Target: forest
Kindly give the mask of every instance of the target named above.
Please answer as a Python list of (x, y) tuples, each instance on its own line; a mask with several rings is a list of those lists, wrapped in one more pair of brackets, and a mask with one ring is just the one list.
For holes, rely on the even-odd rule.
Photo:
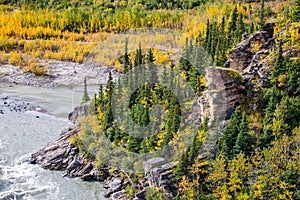
[[(53, 59), (80, 63), (84, 63), (87, 56), (99, 45), (108, 38), (114, 35), (138, 28), (154, 27), (171, 29), (181, 32), (184, 38), (182, 44), (183, 56), (176, 60), (166, 56), (166, 52), (153, 48), (148, 48), (142, 38), (138, 39), (139, 47), (132, 52), (127, 50), (130, 40), (118, 45), (118, 51), (122, 51), (122, 56), (113, 61), (103, 58), (101, 65), (116, 67), (118, 72), (124, 74), (124, 78), (114, 81), (110, 73), (106, 85), (100, 85), (98, 93), (93, 96), (87, 95), (88, 77), (84, 81), (85, 90), (81, 104), (89, 104), (89, 116), (81, 119), (79, 133), (71, 138), (71, 142), (79, 147), (81, 154), (96, 162), (98, 167), (105, 167), (110, 157), (103, 154), (105, 144), (102, 137), (107, 138), (113, 147), (123, 148), (127, 153), (146, 154), (158, 156), (157, 151), (164, 155), (169, 150), (164, 148), (171, 144), (180, 147), (174, 150), (176, 156), (171, 160), (178, 163), (173, 170), (174, 175), (173, 182), (178, 186), (173, 199), (300, 199), (300, 56), (300, 0), (274, 1), (263, 0), (259, 1), (245, 0), (246, 1), (170, 0), (165, 1), (157, 0), (104, 0), (98, 1), (84, 0), (38, 1), (30, 0), (14, 1), (0, 0), (0, 63), (16, 65), (26, 72), (41, 76), (49, 73), (47, 67), (40, 63), (44, 59)], [(273, 49), (266, 59), (270, 67), (268, 81), (253, 90), (247, 90), (245, 99), (236, 107), (217, 142), (216, 149), (212, 157), (201, 157), (202, 147), (208, 133), (209, 125), (209, 116), (201, 122), (197, 130), (181, 131), (179, 126), (183, 119), (182, 113), (186, 111), (176, 98), (183, 86), (181, 79), (190, 86), (198, 99), (207, 88), (206, 81), (203, 73), (195, 68), (200, 65), (204, 69), (212, 64), (222, 68), (230, 57), (230, 51), (246, 38), (263, 29), (266, 23), (274, 23), (274, 35), (278, 35)], [(145, 138), (133, 136), (141, 134), (140, 130), (128, 123), (115, 118), (112, 101), (124, 107), (128, 106), (128, 116), (134, 123), (147, 128), (142, 134), (149, 135)], [(156, 187), (147, 189), (145, 196), (147, 200), (154, 199), (169, 199), (163, 189)], [(193, 135), (191, 146), (183, 148), (179, 138), (189, 134)], [(138, 168), (139, 162), (130, 157), (120, 168)], [(140, 82), (151, 77), (166, 80), (164, 86), (149, 82)], [(133, 198), (138, 189), (128, 185), (125, 192), (129, 200)], [(140, 86), (133, 94), (128, 105), (121, 105), (126, 99), (123, 95)], [(141, 173), (130, 173), (131, 180), (136, 183), (145, 175)], [(201, 63), (204, 55), (200, 46), (210, 55), (212, 63)], [(163, 64), (163, 69), (156, 74), (149, 68)], [(261, 44), (254, 44), (250, 47), (254, 53), (261, 49)], [(158, 104), (164, 111), (160, 118), (152, 117), (161, 115), (154, 106)], [(101, 53), (109, 55), (117, 49), (108, 48)], [(289, 56), (290, 51), (296, 52), (296, 56)], [(259, 105), (254, 110), (252, 103)], [(168, 88), (174, 88), (175, 93)]]

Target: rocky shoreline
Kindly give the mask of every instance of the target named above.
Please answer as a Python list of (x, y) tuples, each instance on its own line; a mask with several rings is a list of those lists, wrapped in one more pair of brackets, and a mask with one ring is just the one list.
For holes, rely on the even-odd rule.
[(139, 180), (138, 183), (133, 183), (128, 177), (126, 173), (119, 169), (113, 169), (108, 167), (102, 168), (98, 168), (93, 160), (87, 159), (84, 155), (80, 155), (78, 147), (70, 142), (70, 138), (74, 135), (78, 133), (78, 129), (76, 127), (75, 129), (62, 133), (59, 138), (53, 141), (32, 155), (29, 161), (32, 164), (40, 164), (43, 168), (51, 170), (58, 170), (65, 171), (65, 176), (73, 178), (77, 177), (85, 181), (96, 181), (103, 182), (106, 190), (105, 197), (114, 200), (123, 200), (127, 199), (126, 194), (126, 190), (127, 186), (132, 185), (136, 190), (135, 199), (145, 199), (145, 192), (148, 187), (160, 187), (171, 197), (173, 196), (172, 192), (176, 191), (176, 185), (171, 181), (174, 177), (172, 170), (175, 166), (174, 164), (164, 162), (163, 158), (155, 158), (144, 163), (145, 177)]
[(89, 63), (79, 63), (69, 62), (54, 60), (40, 60), (40, 63), (45, 66), (48, 66), (48, 71), (45, 75), (39, 76), (34, 75), (28, 72), (25, 72), (18, 67), (8, 64), (0, 65), (0, 82), (5, 83), (23, 85), (28, 85), (33, 86), (44, 87), (71, 86), (82, 85), (85, 76), (87, 77), (89, 85), (95, 85), (106, 84), (109, 72), (111, 72), (113, 79), (120, 77), (116, 70), (112, 67), (102, 66), (97, 66), (93, 64)]
[(39, 106), (33, 104), (29, 101), (23, 99), (19, 99), (14, 97), (10, 97), (6, 95), (0, 93), (0, 115), (5, 114), (5, 112), (17, 112), (34, 111), (41, 112), (45, 112), (47, 111), (43, 108)]

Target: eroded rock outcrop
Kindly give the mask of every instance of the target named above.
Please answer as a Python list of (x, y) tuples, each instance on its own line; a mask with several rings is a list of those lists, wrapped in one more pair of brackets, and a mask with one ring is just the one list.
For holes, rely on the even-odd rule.
[[(229, 56), (229, 60), (225, 63), (225, 67), (237, 70), (242, 76), (246, 84), (245, 85), (248, 89), (259, 87), (268, 82), (271, 72), (274, 60), (268, 60), (269, 56), (274, 49), (276, 49), (276, 38), (280, 35), (285, 32), (286, 28), (288, 28), (291, 24), (287, 25), (287, 27), (279, 32), (275, 35), (273, 29), (275, 25), (274, 23), (267, 23), (262, 30), (257, 32), (240, 43), (236, 47), (230, 51)], [(294, 51), (290, 51), (293, 55)]]
[(145, 174), (145, 178), (147, 179), (149, 186), (153, 188), (158, 187), (162, 189), (168, 196), (172, 197), (176, 195), (174, 192), (177, 191), (177, 186), (174, 182), (173, 180), (175, 176), (173, 172), (174, 167), (175, 169), (176, 163), (166, 163), (164, 159), (162, 158), (156, 157), (158, 158), (153, 158), (143, 163), (143, 166)]
[(263, 27), (262, 31), (258, 31), (253, 35), (249, 37), (245, 40), (240, 43), (233, 49), (229, 52), (229, 58), (225, 64), (224, 67), (234, 69), (241, 73), (247, 68), (257, 62), (257, 61), (262, 55), (266, 55), (268, 54), (270, 49), (272, 49), (275, 45), (275, 37), (273, 37), (274, 31), (273, 32), (274, 23), (268, 23)]
[(213, 154), (218, 139), (221, 135), (221, 132), (224, 127), (227, 120), (229, 120), (237, 105), (239, 105), (244, 97), (245, 91), (243, 84), (243, 80), (241, 75), (236, 71), (232, 69), (210, 67), (206, 69), (206, 74), (207, 88), (199, 99), (198, 102), (200, 109), (200, 117), (201, 121), (204, 121), (206, 117), (209, 117), (209, 121), (208, 123), (209, 129), (207, 137), (203, 147), (203, 150), (209, 153)]
[(79, 177), (84, 180), (90, 181), (94, 180), (95, 181), (104, 181), (109, 175), (108, 168), (99, 168), (95, 167), (95, 163), (89, 160), (84, 157), (79, 155), (79, 151), (78, 147), (74, 144), (70, 142), (70, 138), (74, 135), (78, 133), (78, 129), (74, 129), (69, 131), (62, 133), (58, 139), (50, 143), (31, 156), (30, 163), (35, 164), (40, 164), (43, 168), (53, 170), (62, 170), (66, 171), (66, 176), (73, 177)]

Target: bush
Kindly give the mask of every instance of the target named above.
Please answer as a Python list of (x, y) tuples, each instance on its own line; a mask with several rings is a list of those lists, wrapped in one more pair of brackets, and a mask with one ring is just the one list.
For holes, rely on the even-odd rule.
[(20, 53), (16, 52), (12, 52), (14, 51), (10, 52), (10, 57), (8, 62), (13, 65), (19, 66), (23, 66), (24, 64), (24, 59)]
[(48, 68), (47, 66), (43, 66), (39, 63), (33, 62), (29, 62), (23, 69), (23, 70), (31, 73), (38, 76), (44, 75), (48, 72)]

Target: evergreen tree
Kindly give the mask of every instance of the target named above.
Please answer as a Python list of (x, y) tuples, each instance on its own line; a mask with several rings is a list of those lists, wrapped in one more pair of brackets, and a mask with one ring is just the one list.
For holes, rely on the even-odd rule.
[(275, 135), (274, 137), (272, 129), (270, 126), (266, 126), (265, 128), (264, 126), (263, 133), (263, 134), (259, 140), (260, 147), (262, 147), (262, 148), (271, 146), (271, 142), (275, 139)]
[(216, 64), (218, 66), (223, 66), (227, 59), (226, 54), (227, 42), (225, 28), (225, 18), (223, 15), (219, 31), (219, 56), (217, 57)]
[(295, 0), (295, 4), (293, 8), (292, 14), (291, 16), (293, 21), (296, 22), (300, 20), (300, 0)]
[(135, 67), (138, 66), (142, 65), (143, 63), (143, 58), (141, 46), (141, 43), (139, 43), (139, 49), (136, 50), (135, 62), (134, 63)]
[(87, 80), (85, 76), (84, 81), (84, 90), (82, 100), (81, 104), (82, 102), (82, 104), (85, 103), (90, 100), (90, 99), (87, 92)]
[(184, 152), (182, 155), (180, 160), (178, 164), (175, 169), (174, 174), (175, 172), (175, 181), (177, 181), (177, 182), (181, 180), (183, 176), (187, 174), (188, 170), (188, 164), (189, 162), (187, 152)]
[[(112, 124), (114, 119), (113, 116), (111, 105), (111, 102), (110, 99), (106, 105), (106, 110), (105, 110), (103, 119), (102, 126), (102, 127), (105, 132)], [(113, 138), (112, 136), (111, 140)]]
[(111, 72), (109, 72), (108, 79), (105, 92), (106, 92), (107, 96), (110, 98), (112, 94), (114, 85), (113, 86), (113, 81)]
[(243, 15), (241, 14), (239, 14), (237, 27), (236, 34), (237, 39), (238, 43), (240, 40), (241, 42), (242, 36), (245, 32), (245, 25), (243, 19)]
[[(204, 59), (203, 58), (204, 54), (201, 48), (196, 46), (194, 50), (195, 50), (194, 57), (193, 65), (195, 69), (195, 70), (200, 71), (198, 72), (202, 75), (205, 75), (204, 63)], [(196, 73), (192, 71), (192, 75), (194, 73)]]
[(298, 59), (294, 61), (289, 65), (289, 72), (287, 76), (288, 80), (288, 93), (292, 96), (300, 96), (300, 60)]
[(157, 74), (157, 70), (152, 66), (154, 66), (154, 62), (155, 60), (153, 52), (151, 48), (148, 51), (147, 55), (146, 56), (146, 60), (147, 68), (150, 72), (151, 75), (150, 79), (154, 81), (157, 80), (158, 75)]
[(261, 4), (260, 15), (260, 19), (259, 24), (261, 29), (265, 24), (265, 0), (261, 0)]
[(98, 98), (97, 105), (101, 107), (100, 108), (103, 106), (104, 100), (103, 88), (102, 84), (100, 84), (98, 94)]
[(199, 154), (200, 149), (201, 145), (201, 142), (199, 141), (198, 134), (196, 134), (193, 140), (193, 142), (190, 148), (189, 155), (188, 153), (189, 159), (189, 164), (190, 166), (195, 163), (195, 160)]
[[(186, 38), (184, 52), (184, 56), (181, 57), (179, 61), (179, 69), (182, 71), (186, 72), (186, 74), (188, 77), (189, 79), (189, 74), (192, 67), (192, 66), (189, 59), (191, 57), (190, 52), (191, 51), (193, 51), (193, 47), (192, 43), (190, 44), (188, 38)], [(190, 45), (192, 46), (190, 48), (189, 44)]]
[(110, 71), (107, 83), (106, 90), (105, 109), (102, 125), (104, 131), (106, 131), (112, 124), (114, 119), (113, 116), (111, 105), (111, 97), (113, 90), (114, 84), (113, 86), (113, 81), (112, 76)]
[(194, 67), (192, 67), (192, 70), (190, 76), (190, 81), (191, 85), (195, 91), (196, 94), (200, 96), (200, 95), (202, 91), (202, 89), (200, 81), (200, 74), (196, 68)]
[(248, 123), (246, 119), (244, 114), (242, 114), (242, 119), (240, 125), (239, 123), (239, 128), (238, 133), (237, 140), (236, 140), (234, 148), (235, 154), (239, 154), (241, 151), (245, 153), (246, 156), (249, 156), (251, 151), (252, 138), (250, 134), (249, 135), (249, 130)]
[(125, 45), (124, 54), (123, 63), (124, 67), (123, 69), (123, 73), (127, 73), (131, 68), (131, 64), (129, 55), (128, 50), (128, 38), (126, 38)]
[(242, 121), (242, 115), (243, 115), (240, 109), (241, 108), (237, 108), (234, 113), (231, 117), (229, 124), (226, 127), (223, 133), (223, 135), (221, 139), (221, 142), (219, 146), (219, 153), (222, 152), (229, 158), (233, 158), (235, 154), (234, 148), (240, 128), (240, 125)]
[(135, 153), (139, 152), (140, 148), (139, 144), (140, 144), (138, 140), (132, 136), (130, 135), (128, 138), (126, 146), (126, 150), (131, 152), (135, 152)]
[(154, 63), (155, 60), (154, 55), (151, 47), (148, 51), (146, 58), (146, 62), (147, 64)]
[(237, 28), (237, 24), (238, 14), (237, 6), (235, 6), (231, 14), (230, 20), (228, 24), (228, 37), (229, 45), (231, 46), (233, 44), (233, 40), (235, 37), (235, 33)]
[(205, 42), (204, 46), (207, 51), (209, 50), (207, 49), (210, 49), (211, 40), (210, 39), (210, 35), (211, 37), (210, 32), (210, 24), (209, 20), (207, 20), (206, 27), (206, 31)]
[(280, 41), (278, 46), (278, 50), (276, 55), (276, 59), (271, 76), (271, 82), (276, 86), (278, 86), (278, 79), (279, 75), (284, 74), (285, 74), (286, 70), (286, 66), (285, 59), (283, 56), (282, 41)]

